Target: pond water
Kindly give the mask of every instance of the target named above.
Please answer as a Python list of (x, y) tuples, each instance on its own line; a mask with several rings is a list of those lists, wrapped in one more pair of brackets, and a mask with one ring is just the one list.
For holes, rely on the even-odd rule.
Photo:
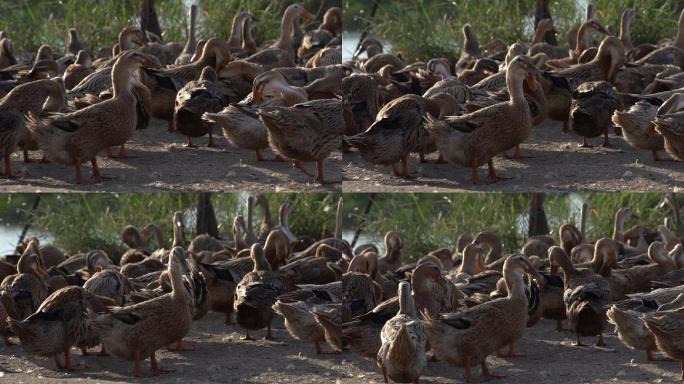
[[(22, 225), (10, 224), (0, 225), (0, 255), (11, 254), (13, 253), (20, 235), (23, 229)], [(37, 237), (42, 245), (50, 244), (52, 242), (52, 238), (46, 233), (39, 231), (29, 229), (27, 236), (33, 236)]]

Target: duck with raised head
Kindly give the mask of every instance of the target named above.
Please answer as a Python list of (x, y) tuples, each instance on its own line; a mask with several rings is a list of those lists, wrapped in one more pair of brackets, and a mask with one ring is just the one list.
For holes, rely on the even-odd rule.
[(427, 341), (426, 331), (422, 321), (418, 318), (409, 282), (401, 282), (398, 289), (399, 303), (399, 310), (397, 314), (386, 322), (381, 331), (381, 344), (377, 357), (377, 362), (383, 374), (385, 383), (389, 383), (388, 379), (402, 383), (417, 382), (427, 364), (427, 357), (425, 352)]
[(546, 66), (552, 68), (567, 68), (574, 64), (585, 62), (591, 60), (582, 60), (582, 56), (592, 51), (596, 54), (596, 48), (591, 46), (593, 32), (598, 32), (607, 36), (611, 36), (611, 34), (608, 30), (595, 20), (589, 19), (581, 25), (577, 33), (577, 42), (573, 49), (567, 51), (568, 55), (562, 58), (553, 60), (549, 60), (546, 62)]
[(187, 39), (183, 49), (180, 55), (176, 58), (175, 63), (177, 65), (184, 65), (192, 62), (192, 58), (196, 51), (197, 46), (196, 29), (197, 20), (198, 12), (198, 8), (196, 4), (191, 4), (190, 8), (188, 12), (188, 20), (189, 24), (187, 32)]
[(471, 179), (475, 183), (481, 183), (477, 170), (479, 166), (485, 163), (489, 164), (489, 176), (494, 181), (504, 179), (496, 174), (493, 162), (493, 156), (512, 148), (526, 140), (532, 129), (532, 118), (529, 106), (524, 96), (523, 82), (526, 78), (532, 91), (537, 87), (536, 76), (539, 71), (531, 60), (524, 56), (519, 56), (512, 60), (506, 73), (506, 77), (511, 100), (484, 108), (472, 113), (460, 116), (450, 116), (442, 120), (436, 120), (428, 116), (425, 127), (434, 137), (441, 154), (451, 163), (463, 166), (470, 166), (472, 171)]
[(294, 23), (299, 19), (306, 21), (312, 20), (316, 17), (305, 9), (301, 3), (296, 3), (289, 6), (284, 12), (281, 23), (281, 31), (279, 39), (274, 43), (273, 47), (262, 50), (244, 59), (246, 61), (262, 65), (267, 70), (279, 67), (294, 67), (296, 63), (295, 60), (296, 56), (293, 48), (292, 37), (294, 29)]
[[(471, 365), (479, 363), (482, 367), (483, 377), (488, 379), (500, 377), (491, 373), (486, 362), (486, 358), (501, 348), (516, 342), (522, 337), (528, 320), (528, 300), (525, 294), (525, 284), (523, 278), (526, 271), (530, 271), (534, 268), (523, 255), (515, 255), (508, 258), (504, 265), (504, 276), (508, 293), (506, 297), (499, 298), (468, 308), (452, 313), (444, 313), (434, 316), (423, 314), (426, 328), (431, 349), (437, 358), (451, 364), (464, 366), (466, 382), (471, 380)], [(490, 332), (495, 328), (497, 332)]]
[[(123, 54), (117, 61), (112, 71), (113, 98), (78, 111), (65, 114), (56, 114), (42, 121), (34, 115), (29, 116), (27, 127), (36, 140), (48, 159), (55, 162), (75, 165), (76, 184), (98, 182), (108, 179), (99, 174), (96, 156), (100, 151), (115, 146), (123, 146), (130, 139), (137, 124), (137, 100), (132, 91), (133, 72), (145, 66), (152, 65), (145, 55), (132, 51)], [(81, 175), (81, 163), (90, 159), (93, 169), (93, 180), (82, 180)], [(116, 122), (116, 129), (112, 129), (112, 122)]]
[(590, 269), (576, 268), (562, 249), (558, 247), (551, 247), (549, 254), (551, 264), (559, 266), (564, 270), (564, 292), (563, 297), (566, 308), (566, 315), (569, 321), (570, 328), (577, 336), (577, 346), (583, 345), (580, 338), (582, 336), (598, 335), (597, 345), (604, 345), (602, 333), (607, 320), (604, 307), (610, 300), (610, 287), (608, 282), (600, 275)]
[(2, 38), (0, 41), (0, 70), (17, 64), (17, 61), (13, 53), (13, 50), (11, 42), (8, 38)]
[(64, 72), (63, 77), (65, 88), (69, 90), (73, 88), (94, 71), (92, 67), (92, 59), (87, 51), (81, 49), (77, 54), (74, 64), (69, 65)]
[(170, 279), (172, 290), (158, 297), (130, 306), (109, 308), (110, 313), (99, 315), (88, 311), (94, 329), (99, 333), (102, 342), (108, 352), (117, 357), (134, 362), (134, 374), (137, 378), (141, 373), (140, 361), (150, 357), (152, 374), (166, 373), (170, 371), (158, 367), (155, 351), (181, 339), (189, 332), (192, 321), (192, 313), (193, 299), (185, 285), (186, 281), (182, 268), (184, 250), (179, 247), (174, 247), (171, 252), (167, 269)]

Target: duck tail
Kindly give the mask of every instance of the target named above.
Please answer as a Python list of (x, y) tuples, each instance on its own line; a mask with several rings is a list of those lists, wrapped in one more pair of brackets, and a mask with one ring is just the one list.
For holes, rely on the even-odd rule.
[(49, 119), (44, 120), (29, 112), (26, 118), (26, 127), (31, 137), (35, 139), (47, 158), (55, 162), (62, 163), (72, 163), (72, 160), (66, 149), (67, 144), (73, 133), (56, 127), (51, 124)]

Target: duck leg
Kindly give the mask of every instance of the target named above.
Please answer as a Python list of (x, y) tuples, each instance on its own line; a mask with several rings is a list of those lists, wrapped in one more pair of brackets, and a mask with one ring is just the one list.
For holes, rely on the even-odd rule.
[(21, 176), (18, 174), (14, 174), (12, 171), (11, 162), (10, 158), (11, 154), (7, 152), (4, 156), (4, 166), (5, 164), (4, 171), (4, 176), (8, 178), (15, 178)]
[(577, 346), (581, 347), (586, 345), (582, 343), (580, 337), (579, 333), (576, 334), (577, 340), (577, 342), (572, 346)]
[(167, 347), (168, 352), (169, 351), (176, 352), (189, 351), (193, 351), (194, 349), (193, 347), (189, 347), (185, 346), (182, 338), (175, 343), (175, 347), (171, 346), (171, 345)]
[(615, 147), (611, 144), (610, 143), (608, 133), (608, 129), (607, 127), (604, 131), (604, 141), (602, 146), (608, 148), (610, 148)]
[(113, 158), (123, 159), (128, 158), (132, 158), (135, 156), (126, 155), (125, 144), (121, 144), (120, 146), (119, 153), (118, 155), (114, 155), (111, 149), (112, 148), (107, 148), (108, 157)]
[(226, 312), (226, 314), (224, 322), (225, 325), (232, 325), (233, 323), (232, 316), (232, 312)]
[(515, 349), (515, 344), (510, 342), (508, 350), (506, 353), (500, 353), (497, 349), (497, 356), (502, 357), (518, 357), (527, 356), (527, 352), (516, 352)]
[(600, 334), (596, 343), (596, 346), (607, 346), (607, 343), (604, 342), (603, 336), (604, 335)]
[(563, 325), (563, 321), (562, 319), (558, 319), (556, 322), (556, 328), (555, 328), (557, 332), (562, 332), (570, 330), (566, 328)]
[(317, 354), (330, 355), (336, 355), (341, 353), (342, 352), (334, 351), (324, 351), (321, 346), (320, 343), (320, 341), (315, 341), (315, 349)]
[(409, 173), (408, 166), (408, 159), (409, 155), (407, 154), (403, 156), (401, 160), (402, 162), (402, 177), (406, 178), (410, 178), (411, 177)]
[(65, 359), (64, 358), (65, 363), (64, 365), (64, 369), (69, 370), (69, 371), (73, 369), (72, 367), (72, 363), (70, 351), (70, 347), (68, 347), (64, 349), (64, 353)]
[(80, 348), (82, 356), (88, 356), (88, 352), (86, 347), (82, 347)]
[(488, 380), (495, 379), (505, 378), (506, 376), (505, 375), (501, 375), (493, 374), (488, 368), (486, 363), (486, 359), (483, 359), (481, 363), (482, 373), (482, 377)]
[(464, 380), (467, 382), (471, 382), (471, 371), (470, 367), (471, 363), (471, 357), (464, 357)]
[(397, 177), (401, 174), (400, 173), (395, 162), (394, 164), (393, 162), (392, 167), (392, 172), (393, 176)]
[(25, 147), (23, 149), (23, 159), (24, 163), (31, 163), (33, 162), (30, 158), (28, 150), (25, 145)]
[(514, 159), (519, 160), (524, 159), (533, 158), (533, 156), (527, 155), (522, 155), (520, 144), (519, 144), (515, 146), (514, 153), (511, 157), (505, 151), (504, 153), (504, 157), (508, 159)]
[(192, 138), (189, 136), (187, 136), (187, 142), (184, 146), (184, 147), (191, 148), (197, 148), (197, 145), (193, 144), (192, 142)]
[(293, 167), (296, 168), (300, 169), (304, 174), (310, 177), (314, 177), (314, 175), (308, 172), (304, 167), (299, 160), (295, 160), (293, 163)]
[(255, 337), (254, 339), (251, 335), (250, 337), (249, 329), (246, 329), (246, 336), (242, 338), (242, 340), (253, 341), (255, 341)]
[(164, 369), (160, 367), (159, 367), (158, 363), (156, 359), (156, 352), (151, 353), (151, 369), (152, 373), (156, 375), (161, 374), (170, 373), (175, 371), (175, 369)]
[(583, 137), (583, 144), (579, 146), (582, 148), (593, 148), (596, 146), (590, 145), (586, 137)]
[[(379, 364), (383, 375), (384, 381), (386, 384), (389, 383), (389, 382), (385, 366), (383, 366), (385, 365), (381, 363)], [(684, 373), (683, 374), (684, 376)]]
[(99, 353), (100, 356), (109, 356), (109, 353), (107, 352), (105, 347), (103, 343), (101, 346), (101, 349)]
[(112, 177), (108, 177), (101, 175), (101, 174), (98, 167), (96, 158), (94, 156), (91, 160), (92, 170), (92, 174), (93, 180), (97, 183), (104, 181), (111, 180), (112, 180)]
[(324, 169), (323, 165), (324, 159), (319, 159), (321, 160), (316, 160), (317, 168), (317, 174), (314, 180), (316, 182), (321, 184), (325, 184), (324, 177)]
[(267, 340), (274, 340), (272, 333), (271, 326), (271, 322), (270, 320), (267, 326), (267, 332), (265, 337), (263, 337)]
[(210, 129), (208, 133), (209, 139), (207, 145), (207, 147), (212, 148), (219, 147), (214, 143), (213, 139), (213, 135), (211, 130)]
[(53, 354), (53, 361), (55, 366), (55, 370), (59, 370), (57, 371), (64, 369), (64, 365), (60, 362), (58, 355), (59, 354), (55, 354), (54, 356)]
[(510, 177), (508, 177), (497, 175), (494, 167), (493, 160), (494, 159), (489, 159), (488, 164), (489, 174), (489, 178), (494, 181), (503, 181), (513, 179)]
[(471, 162), (471, 179), (473, 183), (474, 184), (478, 185), (483, 184), (479, 177), (478, 170), (478, 168), (479, 164), (477, 159), (473, 159)]

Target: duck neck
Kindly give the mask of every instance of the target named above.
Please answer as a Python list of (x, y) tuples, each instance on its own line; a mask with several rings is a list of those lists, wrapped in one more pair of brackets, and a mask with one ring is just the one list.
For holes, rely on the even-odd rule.
[(678, 23), (678, 33), (673, 44), (676, 48), (684, 49), (684, 10), (681, 11)]
[(633, 45), (631, 39), (631, 15), (626, 11), (622, 16), (621, 22), (620, 33), (619, 39), (621, 40), (624, 46), (626, 51), (633, 49)]
[(190, 25), (189, 24), (188, 38), (185, 46), (182, 53), (189, 54), (195, 53), (197, 44), (196, 37), (196, 27), (197, 9), (195, 5), (192, 5), (190, 11), (189, 17), (189, 21)]
[(247, 17), (243, 23), (243, 37), (242, 48), (248, 50), (252, 51), (256, 51), (257, 49), (256, 43), (253, 37), (252, 32), (252, 17)]
[(246, 227), (247, 235), (248, 239), (252, 240), (254, 238), (253, 225), (253, 215), (254, 203), (254, 199), (251, 195), (248, 199), (247, 206), (247, 229)]
[(235, 49), (241, 47), (242, 37), (242, 27), (244, 19), (244, 13), (240, 12), (240, 13), (236, 14), (232, 21), (231, 32), (228, 40), (228, 44), (229, 48)]
[(130, 50), (132, 47), (135, 31), (125, 31), (120, 34), (118, 44), (119, 48), (119, 52), (116, 53), (118, 53)]
[(173, 234), (173, 241), (172, 246), (174, 247), (178, 246), (179, 247), (185, 247), (184, 231), (183, 227), (174, 223), (173, 226), (174, 227)]
[(519, 267), (511, 269), (504, 269), (504, 278), (506, 285), (509, 299), (526, 299), (524, 288), (523, 276), (523, 272)]
[(342, 240), (342, 215), (343, 201), (341, 196), (338, 201), (335, 219), (334, 238)]
[(253, 255), (254, 265), (253, 271), (271, 271), (271, 267), (266, 258), (262, 250)]
[(511, 104), (514, 106), (526, 106), (527, 103), (524, 96), (523, 83), (524, 79), (520, 77), (515, 76), (514, 71), (506, 70), (506, 81), (508, 88), (511, 100)]
[(296, 10), (288, 9), (283, 16), (281, 23), (281, 30), (279, 39), (276, 45), (276, 47), (293, 55), (293, 51), (292, 42), (294, 30), (294, 24), (297, 18)]
[(612, 238), (615, 241), (624, 242), (624, 230), (625, 216), (620, 209), (615, 215), (613, 235)]
[(537, 27), (533, 36), (530, 46), (532, 46), (539, 43), (542, 43), (546, 34), (548, 31), (544, 28), (543, 28), (541, 22)]
[(464, 46), (465, 52), (476, 56), (480, 54), (480, 49), (479, 44), (475, 35), (472, 30), (464, 30)]
[(113, 97), (115, 98), (121, 96), (133, 96), (131, 87), (132, 75), (132, 71), (128, 64), (119, 60), (112, 69), (112, 79)]
[(399, 297), (399, 314), (403, 314), (412, 317), (416, 318), (416, 313), (415, 306), (410, 286), (407, 282), (406, 284), (401, 284), (400, 288)]
[(567, 255), (562, 249), (558, 248), (552, 250), (549, 256), (550, 262), (552, 266), (560, 266), (566, 276), (571, 275), (576, 275), (578, 271), (577, 270)]
[(470, 252), (466, 251), (464, 254), (463, 260), (459, 270), (460, 273), (465, 273), (472, 276), (478, 274), (477, 265), (477, 259), (479, 255), (475, 252)]
[(184, 286), (182, 278), (182, 272), (179, 264), (180, 260), (179, 260), (174, 256), (170, 261), (169, 259), (168, 273), (171, 284), (172, 290), (172, 296), (176, 299), (183, 299), (187, 297), (187, 291)]
[(593, 28), (591, 24), (586, 22), (578, 29), (577, 36), (577, 40), (575, 50), (578, 55), (582, 53), (586, 49), (588, 48), (589, 44), (590, 33)]
[(45, 103), (43, 104), (42, 113), (59, 112), (64, 104), (66, 95), (63, 87), (58, 83), (50, 80), (47, 87), (48, 94)]

